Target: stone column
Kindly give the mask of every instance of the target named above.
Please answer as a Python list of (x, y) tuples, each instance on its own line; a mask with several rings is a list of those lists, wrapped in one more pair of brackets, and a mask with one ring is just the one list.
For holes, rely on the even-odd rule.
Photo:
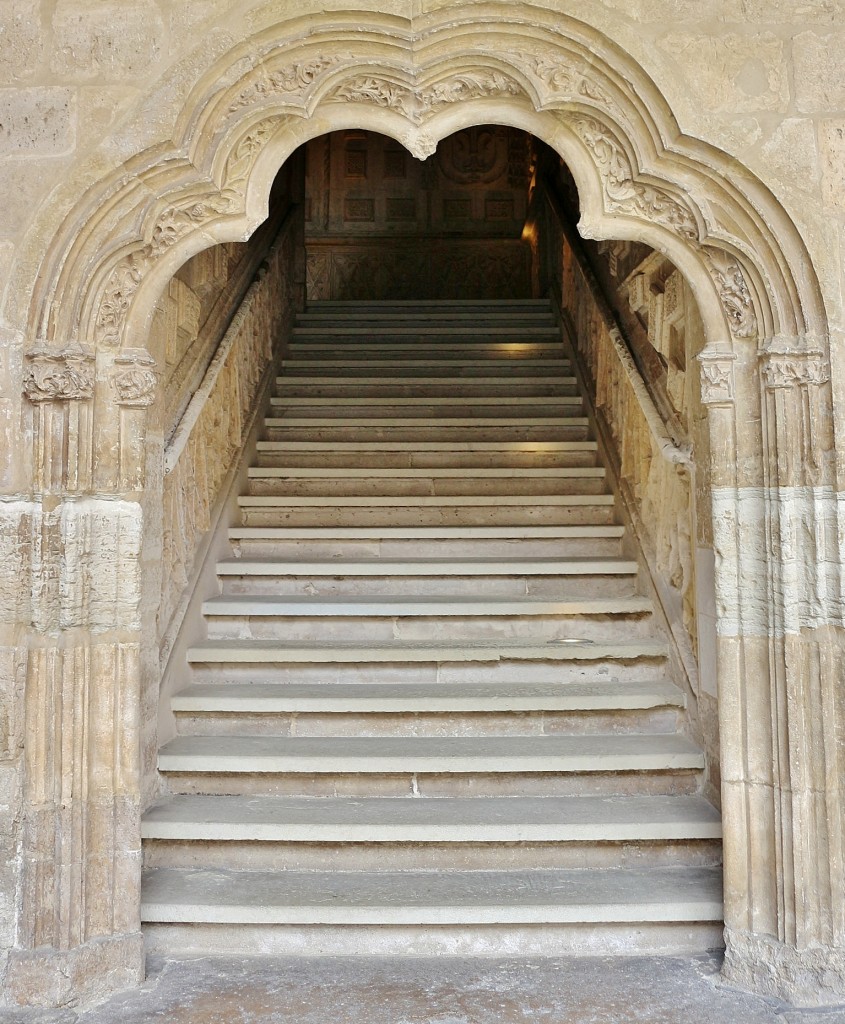
[(28, 650), (24, 699), (24, 777), (22, 837), (22, 877), (17, 944), (10, 957), (5, 988), (10, 997), (23, 1005), (85, 1003), (143, 979), (143, 942), (140, 930), (140, 808), (139, 733), (141, 546), (145, 415), (157, 385), (152, 360), (140, 352), (103, 360), (98, 368), (91, 354), (80, 350), (30, 355), (25, 387), (35, 475), (25, 523), (31, 545), (31, 621), (26, 629)]
[(719, 613), (719, 681), (725, 845), (726, 978), (731, 982), (802, 1004), (820, 1005), (845, 999), (845, 894), (843, 890), (843, 786), (843, 688), (839, 500), (834, 484), (833, 439), (825, 346), (807, 337), (774, 337), (753, 348), (737, 345), (732, 356), (707, 351), (702, 358), (703, 400), (708, 403), (713, 443), (713, 507)]

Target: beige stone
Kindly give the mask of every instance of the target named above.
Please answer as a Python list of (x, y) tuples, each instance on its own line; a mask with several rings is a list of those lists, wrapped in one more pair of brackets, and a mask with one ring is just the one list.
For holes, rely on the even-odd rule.
[(845, 104), (845, 58), (843, 54), (843, 33), (822, 33), (818, 31), (807, 31), (796, 34), (793, 44), (795, 67), (795, 92), (797, 108), (803, 113), (822, 114), (841, 111)]
[[(59, 155), (73, 151), (76, 139), (76, 95), (73, 89), (56, 86), (20, 89), (0, 88), (0, 155), (8, 157), (43, 157)], [(25, 199), (21, 205), (27, 206)]]
[(44, 40), (41, 6), (36, 0), (5, 0), (0, 7), (0, 25), (4, 26), (0, 39), (0, 79), (5, 82), (30, 78), (37, 72), (43, 52)]
[(119, 20), (98, 0), (57, 0), (52, 16), (53, 46), (50, 61), (51, 70), (57, 75), (79, 81), (94, 79), (128, 80), (149, 75), (151, 67), (157, 63), (167, 48), (163, 23), (158, 6), (151, 0), (127, 0), (121, 4)]
[(790, 97), (783, 39), (771, 33), (752, 35), (712, 35), (671, 32), (660, 38), (659, 45), (664, 52), (672, 56), (681, 74), (685, 76), (693, 93), (709, 111), (731, 113), (770, 110), (784, 111)]

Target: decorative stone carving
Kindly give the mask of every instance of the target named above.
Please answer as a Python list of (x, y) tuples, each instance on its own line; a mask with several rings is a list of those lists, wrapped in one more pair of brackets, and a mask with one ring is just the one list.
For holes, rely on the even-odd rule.
[(363, 102), (395, 110), (416, 124), (420, 124), (425, 117), (450, 104), (488, 96), (515, 96), (523, 92), (518, 82), (498, 71), (465, 73), (440, 81), (431, 86), (420, 88), (399, 83), (377, 74), (360, 75), (342, 84), (331, 94), (332, 98), (348, 102)]
[(158, 374), (155, 370), (155, 360), (146, 352), (124, 353), (114, 359), (115, 371), (110, 378), (110, 382), (117, 396), (118, 404), (129, 407), (146, 407), (152, 404), (155, 398)]
[(243, 185), (260, 150), (271, 134), (279, 128), (279, 118), (271, 118), (258, 123), (240, 141), (230, 154), (225, 165), (223, 185), (218, 192), (209, 194), (201, 199), (193, 198), (173, 203), (160, 213), (153, 226), (148, 243), (122, 258), (112, 271), (102, 295), (95, 325), (95, 341), (105, 346), (114, 347), (119, 344), (128, 311), (149, 264), (164, 254), (184, 236), (208, 221), (237, 209), (242, 201)]
[(229, 107), (227, 113), (234, 113), (241, 109), (277, 96), (287, 99), (299, 97), (329, 68), (341, 62), (344, 58), (340, 54), (332, 57), (319, 56), (311, 60), (287, 66), (278, 70), (272, 71), (252, 83), (241, 91)]
[(418, 118), (453, 103), (466, 101), (483, 97), (512, 96), (520, 95), (523, 91), (520, 85), (511, 78), (498, 71), (464, 73), (436, 84), (422, 91), (419, 98)]
[(699, 354), (698, 359), (701, 370), (701, 402), (706, 405), (725, 405), (732, 404), (734, 399), (733, 372), (733, 362), (737, 356), (728, 352), (705, 352)]
[(548, 91), (547, 101), (552, 100), (587, 98), (602, 106), (605, 111), (610, 110), (613, 105), (608, 93), (597, 83), (594, 69), (577, 68), (562, 61), (560, 54), (553, 57), (536, 56), (530, 57), (520, 53), (516, 58), (525, 63), (535, 77), (541, 81)]
[(716, 284), (732, 335), (743, 339), (755, 336), (757, 332), (757, 318), (754, 310), (753, 301), (743, 271), (735, 258), (726, 251), (707, 246), (702, 251), (711, 276)]
[(22, 387), (27, 398), (34, 403), (54, 401), (81, 400), (92, 398), (94, 389), (94, 376), (95, 368), (93, 356), (79, 349), (58, 352), (34, 352), (27, 355), (28, 366)]
[(636, 180), (631, 161), (610, 129), (596, 118), (576, 115), (571, 122), (582, 141), (590, 151), (601, 174), (608, 210), (646, 219), (662, 225), (689, 241), (696, 241), (699, 234), (696, 220), (691, 211), (666, 191)]
[(762, 371), (765, 384), (769, 390), (783, 389), (797, 386), (824, 385), (830, 378), (829, 366), (823, 354), (819, 351), (790, 352), (786, 351), (770, 350), (761, 357), (763, 362)]
[(418, 121), (415, 93), (407, 87), (375, 75), (361, 75), (341, 85), (333, 94), (333, 98), (348, 102), (361, 102), (395, 110), (411, 120)]
[(423, 161), (434, 155), (437, 149), (437, 143), (431, 133), (427, 131), (418, 129), (412, 129), (405, 133), (401, 140), (406, 149), (418, 160)]

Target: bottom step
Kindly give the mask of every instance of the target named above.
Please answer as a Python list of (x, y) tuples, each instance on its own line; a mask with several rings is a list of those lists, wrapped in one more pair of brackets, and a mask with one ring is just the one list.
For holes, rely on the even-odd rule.
[(287, 925), (464, 925), (683, 922), (718, 922), (722, 916), (721, 871), (707, 868), (668, 868), (645, 870), (575, 870), (506, 872), (482, 871), (429, 872), (411, 871), (356, 872), (250, 871), (163, 869), (148, 872), (143, 881), (141, 913), (142, 922)]

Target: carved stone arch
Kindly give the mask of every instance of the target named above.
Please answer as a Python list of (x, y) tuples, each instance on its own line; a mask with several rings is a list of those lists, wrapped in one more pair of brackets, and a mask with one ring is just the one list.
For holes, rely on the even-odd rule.
[[(838, 668), (819, 653), (824, 633), (840, 626), (841, 583), (830, 546), (840, 530), (833, 461), (827, 327), (818, 284), (798, 231), (764, 185), (709, 145), (681, 135), (665, 101), (643, 70), (601, 33), (572, 18), (521, 3), (455, 5), (417, 18), (332, 12), (270, 23), (207, 67), (185, 102), (169, 141), (135, 154), (78, 199), (43, 263), (30, 308), (29, 364), (24, 388), (33, 418), (47, 405), (74, 402), (92, 409), (62, 419), (65, 442), (74, 430), (106, 429), (128, 413), (141, 418), (155, 387), (155, 366), (140, 344), (155, 292), (180, 263), (210, 243), (246, 238), (265, 214), (270, 181), (283, 160), (306, 139), (341, 126), (365, 127), (390, 135), (422, 158), (459, 127), (492, 122), (525, 128), (555, 148), (570, 164), (584, 201), (583, 231), (594, 238), (639, 238), (666, 252), (692, 282), (709, 335), (700, 366), (714, 445), (713, 502), (719, 555), (719, 649), (726, 816), (726, 913), (730, 970), (739, 980), (774, 989), (766, 963), (779, 957), (787, 975), (821, 991), (845, 992), (845, 921), (824, 909), (838, 885), (823, 851), (837, 842), (844, 814), (835, 780), (817, 778), (811, 770), (818, 736), (829, 737), (818, 717), (835, 698)], [(49, 471), (50, 447), (42, 443), (34, 458), (45, 460), (37, 484), (62, 496), (94, 492), (120, 499), (143, 490), (143, 451), (128, 453), (138, 461), (107, 478), (95, 476), (96, 444), (74, 445), (78, 465), (56, 484)], [(134, 667), (121, 660), (115, 684), (131, 696)], [(825, 832), (816, 854), (799, 839), (813, 828)], [(26, 915), (53, 914), (28, 892)], [(115, 936), (136, 936), (136, 921), (115, 922)]]

